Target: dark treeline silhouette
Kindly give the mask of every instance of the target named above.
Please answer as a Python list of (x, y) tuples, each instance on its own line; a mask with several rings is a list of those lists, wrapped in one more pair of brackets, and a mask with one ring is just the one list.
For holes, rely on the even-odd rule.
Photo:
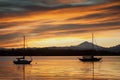
[(65, 49), (56, 49), (42, 48), (27, 48), (26, 50), (22, 49), (4, 49), (0, 50), (0, 56), (23, 56), (21, 55), (30, 56), (80, 56), (87, 55), (102, 56), (120, 56), (120, 52), (114, 52), (103, 50), (95, 51), (97, 50), (79, 50)]

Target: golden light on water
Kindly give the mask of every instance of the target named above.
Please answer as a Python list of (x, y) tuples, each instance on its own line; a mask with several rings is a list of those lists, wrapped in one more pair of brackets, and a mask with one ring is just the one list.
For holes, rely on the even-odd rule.
[[(11, 60), (12, 60), (16, 57), (1, 57), (0, 60), (1, 65), (0, 66), (0, 79), (10, 80), (17, 79), (21, 80), (25, 77), (26, 80), (33, 80), (37, 79), (50, 80), (57, 80), (61, 79), (66, 80), (81, 80), (79, 79), (89, 80), (93, 79), (93, 64), (90, 62), (85, 63), (78, 60), (77, 57), (78, 56), (46, 56), (42, 57), (38, 56), (40, 57), (33, 57), (33, 61), (34, 60), (31, 64), (32, 65), (16, 65), (12, 64)], [(119, 56), (106, 56), (101, 58), (104, 60), (101, 62), (95, 62), (94, 65), (94, 76), (95, 80), (105, 80), (109, 79), (114, 80), (119, 80), (120, 74), (119, 68), (120, 62), (119, 64), (120, 59)]]
[[(41, 57), (41, 60), (37, 59), (32, 63), (33, 65), (34, 66), (30, 66), (26, 67), (27, 73), (27, 74), (31, 74), (32, 76), (37, 77), (43, 79), (54, 79), (52, 80), (61, 79), (74, 79), (78, 80), (82, 79), (86, 80), (94, 78), (93, 77), (93, 68), (92, 70), (93, 64), (91, 62), (85, 63), (81, 62), (78, 60), (77, 60), (75, 56), (69, 57), (71, 56), (67, 57), (61, 57), (55, 56), (57, 57)], [(96, 80), (103, 79), (101, 80), (108, 79), (115, 79), (116, 77), (116, 80), (119, 76), (117, 78), (116, 75), (119, 75), (119, 70), (117, 70), (118, 67), (119, 69), (119, 63), (118, 64), (117, 62), (119, 62), (119, 58), (120, 57), (113, 57), (111, 60), (110, 57), (104, 57), (104, 62), (98, 62), (94, 63), (94, 67), (95, 67), (94, 71), (95, 71), (94, 77)], [(113, 62), (116, 61), (116, 62), (116, 65), (111, 65), (115, 63)], [(27, 72), (32, 72), (30, 73)], [(113, 69), (114, 67), (115, 69)]]

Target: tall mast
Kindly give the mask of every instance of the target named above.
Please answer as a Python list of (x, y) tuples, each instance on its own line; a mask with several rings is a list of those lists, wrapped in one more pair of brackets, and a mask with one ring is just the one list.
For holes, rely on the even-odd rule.
[(24, 54), (23, 52), (24, 56), (23, 54), (23, 59), (25, 59), (25, 36), (23, 36), (23, 40), (24, 38), (23, 42)]
[(92, 32), (92, 45), (94, 51), (94, 34)]
[[(94, 34), (92, 32), (92, 51), (94, 54)], [(94, 57), (92, 54), (92, 59)]]
[[(92, 42), (93, 52), (94, 54), (94, 34), (92, 32)], [(93, 66), (93, 74), (92, 72), (93, 76), (93, 80), (94, 80), (94, 61), (92, 62)], [(94, 58), (94, 56), (92, 54), (92, 58)]]

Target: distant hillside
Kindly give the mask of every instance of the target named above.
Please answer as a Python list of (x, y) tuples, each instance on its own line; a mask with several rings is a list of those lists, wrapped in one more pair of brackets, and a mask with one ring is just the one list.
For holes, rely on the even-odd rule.
[(74, 49), (83, 50), (103, 50), (105, 48), (100, 46), (99, 46), (89, 42), (86, 41), (76, 46), (71, 46), (70, 49)]
[[(58, 49), (69, 50), (67, 49), (74, 50), (103, 50), (115, 52), (120, 52), (120, 45), (115, 46), (108, 48), (103, 47), (95, 44), (93, 44), (90, 42), (84, 41), (86, 42), (84, 42), (80, 44), (75, 46), (63, 47), (48, 47), (48, 49)], [(93, 47), (94, 45), (94, 49)]]
[(93, 44), (90, 42), (84, 41), (86, 42), (84, 42), (80, 44), (75, 46), (63, 47), (49, 47), (49, 49), (65, 49), (78, 50), (105, 50), (106, 48)]
[(117, 52), (120, 52), (120, 45), (116, 45), (118, 46), (114, 46), (107, 49), (110, 51)]
[[(27, 48), (30, 50), (42, 49), (55, 50), (96, 50), (101, 51), (99, 50), (104, 51), (109, 51), (116, 52), (120, 52), (120, 45), (115, 46), (108, 48), (103, 47), (92, 43), (90, 42), (89, 42), (86, 41), (82, 43), (78, 45), (74, 46), (60, 47), (53, 47), (39, 48)], [(7, 50), (4, 48), (0, 48), (0, 50)]]
[[(23, 48), (9, 49), (7, 49), (1, 48), (0, 52), (0, 56), (20, 56), (24, 55), (29, 56), (77, 56), (90, 55), (94, 55), (99, 56), (97, 55), (102, 56), (100, 55), (105, 56), (114, 56), (112, 55), (116, 56), (120, 55), (120, 45), (114, 46), (115, 47), (106, 48), (96, 45), (93, 44), (89, 42), (86, 41), (80, 44), (75, 46), (63, 47), (54, 47), (38, 48), (26, 48), (25, 52)], [(94, 45), (94, 49), (93, 47)]]
[(0, 46), (0, 50), (5, 50), (5, 48), (1, 48)]

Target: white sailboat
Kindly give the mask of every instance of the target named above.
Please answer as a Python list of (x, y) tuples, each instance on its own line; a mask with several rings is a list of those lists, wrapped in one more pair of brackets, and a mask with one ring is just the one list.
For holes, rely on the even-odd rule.
[[(30, 64), (32, 62), (32, 58), (31, 56), (31, 60), (26, 60), (25, 56), (25, 52), (22, 58), (15, 58), (17, 59), (12, 62), (15, 64)], [(24, 49), (24, 53), (25, 51), (25, 36), (23, 36), (24, 41), (23, 39)]]
[[(96, 62), (101, 60), (103, 58), (98, 58), (93, 56), (93, 55), (89, 56), (84, 56), (81, 58), (77, 58), (81, 61), (86, 62)], [(94, 40), (94, 35), (92, 33), (92, 41), (93, 51), (94, 49), (94, 42), (93, 44)]]

